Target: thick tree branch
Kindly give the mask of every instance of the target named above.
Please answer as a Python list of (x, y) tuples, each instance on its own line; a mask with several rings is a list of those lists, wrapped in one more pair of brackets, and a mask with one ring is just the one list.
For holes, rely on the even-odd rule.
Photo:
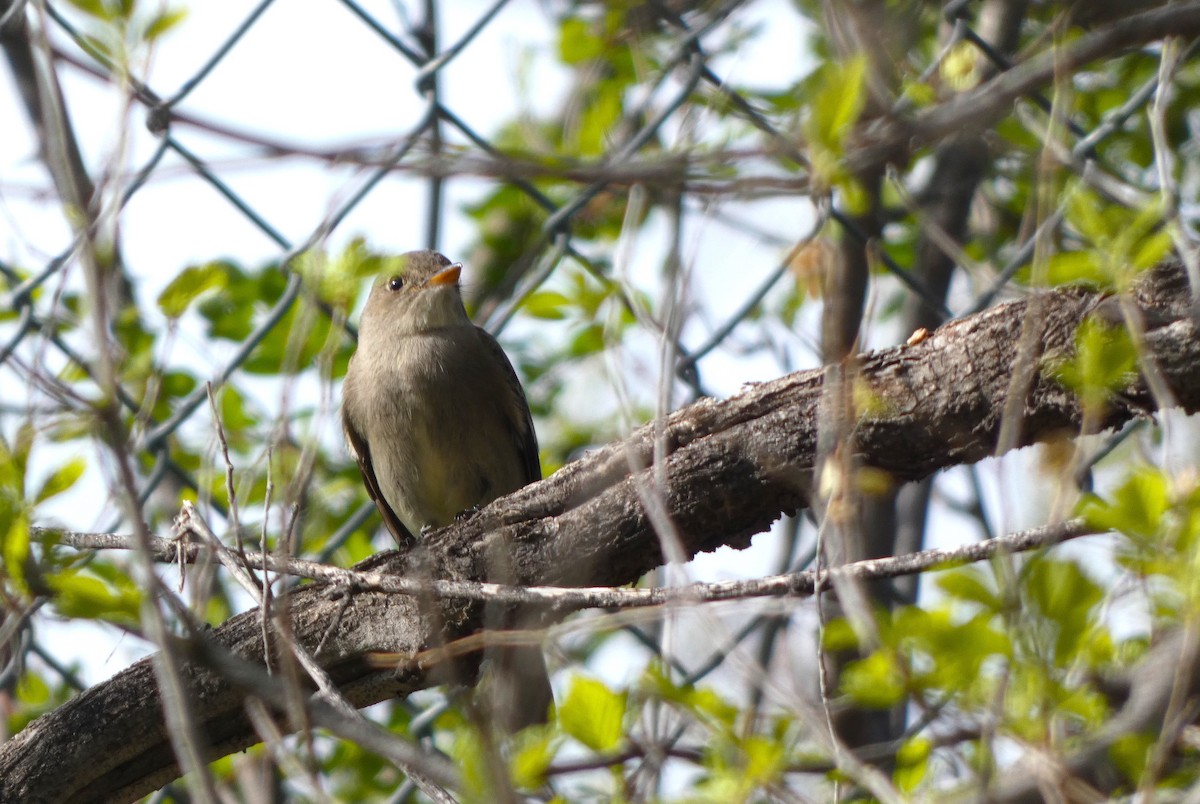
[[(379, 554), (358, 567), (410, 577), (481, 581), (501, 557), (520, 582), (531, 585), (614, 586), (633, 581), (663, 561), (661, 547), (639, 500), (660, 479), (666, 486), (657, 490), (687, 556), (728, 544), (740, 548), (782, 514), (807, 506), (815, 462), (816, 413), (823, 373), (809, 370), (750, 387), (732, 399), (697, 402), (488, 507), (467, 521), (431, 534), (411, 551)], [(919, 479), (948, 466), (976, 461), (993, 454), (1027, 304), (1020, 300), (947, 324), (922, 341), (859, 356), (854, 372), (873, 402), (856, 426), (854, 447), (866, 465), (885, 470), (899, 481)], [(150, 662), (143, 660), (40, 719), (0, 748), (0, 801), (129, 800), (160, 786), (177, 773), (164, 729)], [(286, 599), (291, 635), (315, 655), (352, 703), (362, 706), (457, 678), (469, 680), (473, 668), (440, 666), (381, 671), (370, 666), (365, 655), (376, 651), (408, 655), (471, 634), (483, 623), (481, 605), (453, 599), (434, 601), (334, 585), (303, 587)], [(1200, 339), (1186, 311), (1190, 296), (1178, 265), (1156, 272), (1134, 299), (1156, 326), (1144, 338), (1160, 374), (1182, 410), (1200, 409)], [(243, 714), (242, 693), (223, 677), (197, 665), (186, 669), (193, 705), (214, 757), (241, 749), (256, 740)], [(1073, 394), (1039, 373), (1020, 410), (1015, 446), (1079, 430), (1081, 416)], [(1109, 308), (1102, 294), (1066, 288), (1041, 295), (1038, 320), (1042, 358), (1069, 354), (1077, 326), (1088, 313)], [(235, 617), (211, 634), (212, 641), (245, 660), (264, 662), (260, 615), (253, 611)], [(1112, 401), (1101, 425), (1111, 428), (1145, 413), (1154, 403), (1143, 382), (1135, 381)], [(651, 468), (655, 438), (662, 438), (663, 465)]]

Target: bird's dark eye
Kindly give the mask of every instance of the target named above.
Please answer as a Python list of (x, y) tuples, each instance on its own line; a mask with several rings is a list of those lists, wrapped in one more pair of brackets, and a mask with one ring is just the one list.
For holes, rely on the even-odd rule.
[(398, 275), (396, 276), (392, 276), (387, 282), (388, 289), (392, 291), (398, 291), (402, 289), (404, 285), (404, 278)]

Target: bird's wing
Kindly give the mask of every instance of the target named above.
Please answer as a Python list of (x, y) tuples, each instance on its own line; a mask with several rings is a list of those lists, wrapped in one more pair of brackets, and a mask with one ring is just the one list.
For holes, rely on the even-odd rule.
[(525, 472), (525, 484), (532, 483), (542, 478), (538, 444), (530, 410), (523, 388), (511, 363), (497, 340), (485, 330), (477, 327), (477, 331), (486, 348), (493, 354), (496, 363), (502, 366), (510, 387), (513, 391), (509, 413), (513, 428), (513, 436), (520, 454)]
[(375, 503), (385, 525), (400, 545), (409, 545), (415, 541), (413, 536), (403, 524), (387, 502), (379, 486), (373, 466), (367, 441), (355, 428), (347, 412), (343, 408), (342, 417), (343, 427), (348, 448), (356, 460), (361, 474), (370, 497)]

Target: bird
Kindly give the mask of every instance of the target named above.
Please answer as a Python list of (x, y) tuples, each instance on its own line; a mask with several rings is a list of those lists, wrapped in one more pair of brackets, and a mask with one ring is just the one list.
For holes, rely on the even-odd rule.
[[(513, 366), (494, 337), (471, 321), (464, 305), (460, 286), (461, 266), (433, 250), (404, 253), (397, 269), (386, 271), (374, 281), (361, 316), (357, 345), (343, 383), (342, 423), (348, 448), (357, 462), (366, 487), (388, 530), (404, 546), (429, 529), (445, 526), (500, 497), (541, 479), (538, 443), (528, 402)], [(498, 650), (490, 660), (494, 672), (492, 717), (509, 733), (545, 720), (552, 695), (540, 647), (528, 646)]]

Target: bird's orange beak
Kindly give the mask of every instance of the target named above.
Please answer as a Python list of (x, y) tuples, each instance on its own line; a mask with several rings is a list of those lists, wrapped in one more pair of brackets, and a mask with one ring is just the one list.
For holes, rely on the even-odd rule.
[(456, 263), (445, 268), (430, 278), (427, 282), (428, 286), (438, 287), (458, 284), (462, 266)]

